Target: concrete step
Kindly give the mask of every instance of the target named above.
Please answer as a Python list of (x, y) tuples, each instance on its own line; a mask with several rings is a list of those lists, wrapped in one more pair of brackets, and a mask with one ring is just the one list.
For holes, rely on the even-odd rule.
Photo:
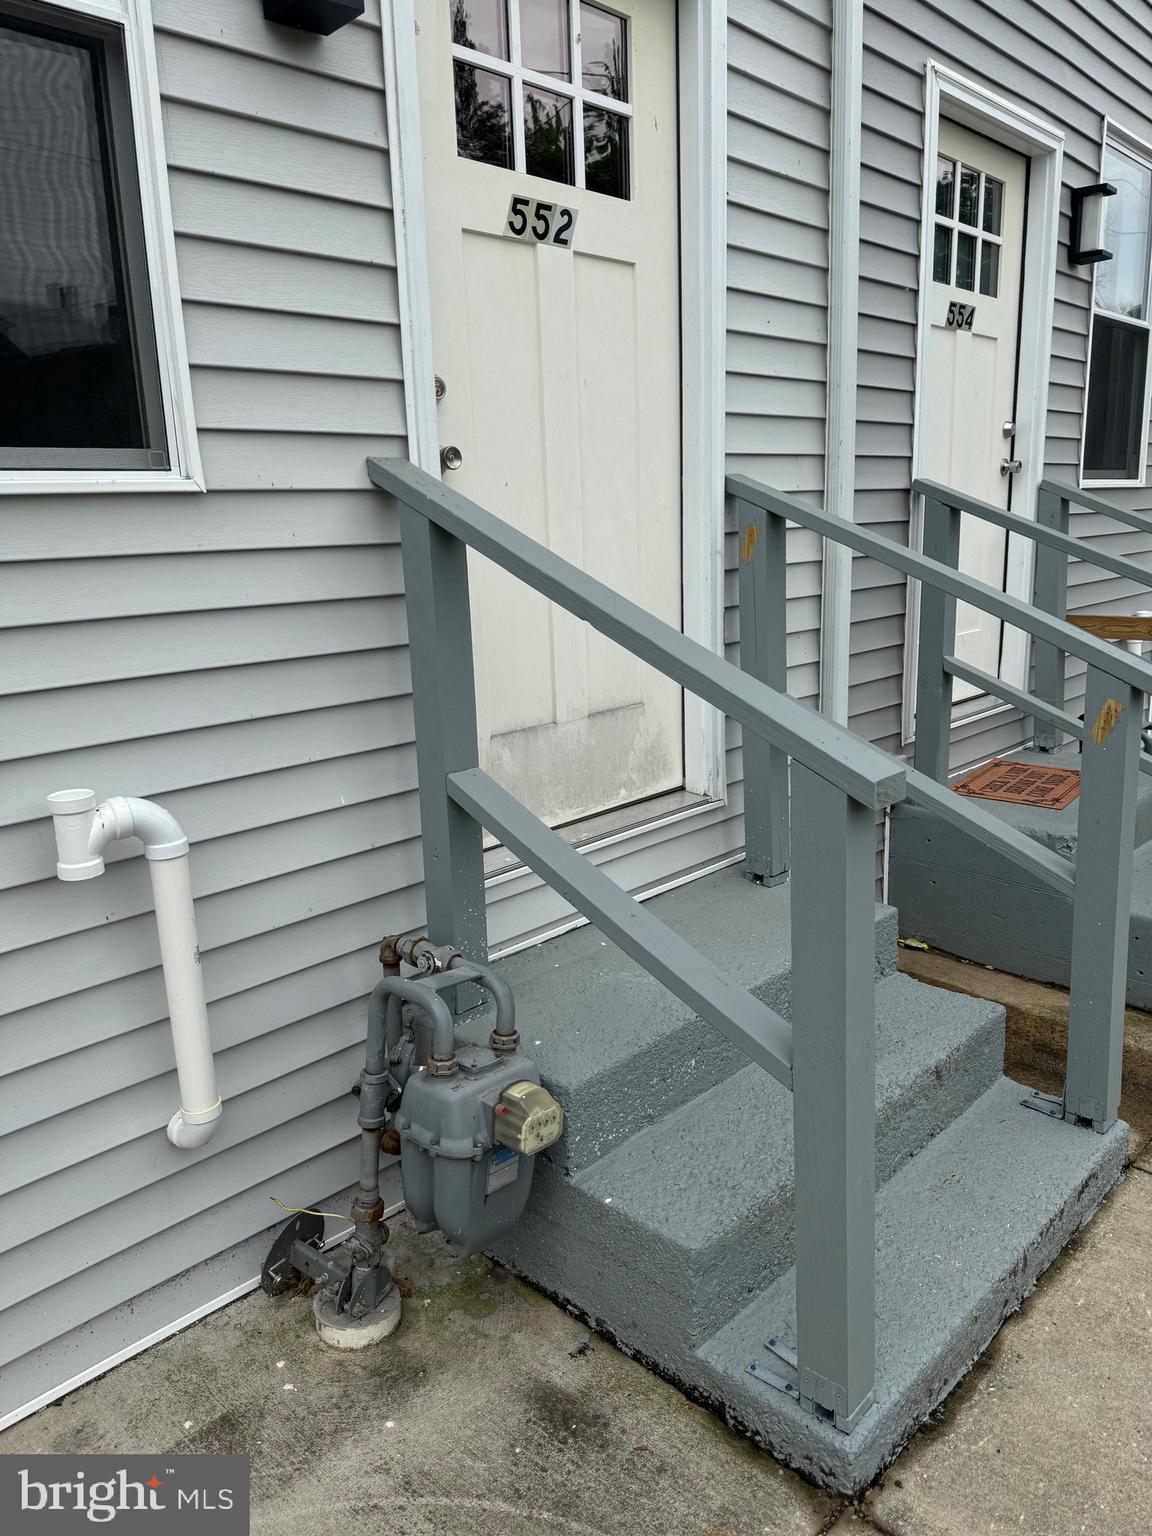
[(1021, 1106), (1027, 1090), (1003, 1078), (884, 1187), (877, 1201), (876, 1402), (849, 1436), (802, 1411), (798, 1403), (747, 1371), (750, 1361), (777, 1368), (764, 1343), (770, 1337), (795, 1345), (795, 1274), (790, 1270), (704, 1345), (689, 1364), (672, 1368), (690, 1388), (723, 1409), (729, 1420), (825, 1487), (852, 1494), (869, 1484), (967, 1371), (1071, 1237), (1089, 1218), (1123, 1172), (1129, 1129), (1119, 1121), (1104, 1137), (1033, 1112)]
[[(593, 928), (586, 927), (505, 959), (499, 967), (513, 988), (524, 1049), (540, 1069), (542, 1081), (566, 1108), (566, 1135), (550, 1153), (551, 1161), (571, 1170), (582, 1169), (639, 1130), (748, 1066), (745, 1056)], [(786, 1015), (790, 1006), (790, 893), (787, 884), (769, 889), (747, 881), (738, 865), (650, 900), (646, 907), (700, 950), (731, 978)], [(886, 977), (896, 970), (896, 913), (890, 908), (876, 908), (877, 975)], [(490, 1014), (480, 1009), (462, 1021), (461, 1036), (485, 1042), (490, 1028)]]
[[(526, 1215), (495, 1251), (500, 1260), (609, 1322), (627, 1341), (637, 1329), (666, 1355), (704, 1340), (793, 1263), (793, 1171), (791, 1095), (761, 1069), (750, 1065), (635, 1135), (571, 1179), (541, 1162)], [(1003, 1063), (1004, 1012), (1000, 1005), (949, 993), (898, 975), (881, 979), (877, 987), (877, 1178), (884, 1181), (1000, 1078)]]
[[(979, 800), (981, 808), (1065, 857), (1074, 858), (1077, 837), (1079, 798), (1060, 811), (989, 800)], [(1152, 839), (1152, 775), (1140, 773), (1138, 779), (1135, 846), (1140, 847)], [(1013, 752), (1010, 760), (1048, 767), (1080, 769), (1081, 755), (1077, 743), (1053, 753)]]
[[(1067, 987), (1070, 982), (1072, 900), (1033, 881), (1013, 863), (941, 822), (930, 812), (905, 804), (894, 808), (890, 826), (889, 894), (900, 913), (901, 933), (942, 950), (1019, 976)], [(1137, 848), (1133, 860), (1131, 914), (1127, 968), (1127, 1000), (1130, 1006), (1152, 1010), (1152, 842)]]

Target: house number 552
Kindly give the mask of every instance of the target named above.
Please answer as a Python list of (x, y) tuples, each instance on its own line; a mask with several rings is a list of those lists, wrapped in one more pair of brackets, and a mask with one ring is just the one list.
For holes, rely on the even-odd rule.
[(526, 239), (567, 249), (571, 247), (577, 211), (571, 208), (521, 195), (515, 195), (511, 198), (504, 232), (514, 238)]

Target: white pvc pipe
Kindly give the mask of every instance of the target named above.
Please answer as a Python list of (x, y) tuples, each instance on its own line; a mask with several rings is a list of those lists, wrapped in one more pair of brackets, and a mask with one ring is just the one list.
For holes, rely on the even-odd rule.
[(168, 1123), (167, 1136), (174, 1145), (186, 1149), (200, 1148), (212, 1138), (223, 1108), (217, 1090), (198, 945), (189, 867), (188, 839), (170, 812), (150, 801), (116, 796), (97, 805), (94, 792), (70, 789), (48, 796), (56, 834), (59, 879), (72, 881), (96, 878), (104, 871), (103, 851), (111, 841), (133, 836), (141, 838), (149, 866), (181, 1102)]

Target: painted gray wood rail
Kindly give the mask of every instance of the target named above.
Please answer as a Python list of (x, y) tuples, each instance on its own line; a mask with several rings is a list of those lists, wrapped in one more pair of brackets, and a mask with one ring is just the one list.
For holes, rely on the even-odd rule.
[[(959, 572), (960, 519), (965, 512), (1034, 539), (1063, 565), (1080, 547), (1052, 522), (1050, 486), (1046, 520), (1040, 526), (931, 481), (915, 482), (924, 502), (924, 552), (913, 551), (742, 476), (729, 476), (725, 488), (736, 505), (740, 558), (751, 563), (782, 544), (785, 524), (795, 522), (921, 581), (915, 767), (908, 772), (907, 795), (1053, 889), (1073, 898), (1073, 929), (1068, 1052), (1064, 1093), (1051, 1112), (1103, 1132), (1115, 1122), (1119, 1106), (1128, 924), (1143, 697), (1152, 690), (1152, 666), (1068, 624), (1062, 614), (1031, 606)], [(947, 787), (953, 678), (967, 680), (1031, 714), (1052, 731), (1066, 731), (1083, 742), (1077, 855), (1075, 866)], [(1010, 686), (960, 661), (954, 654), (958, 598), (1023, 629), (1060, 655), (1060, 695), (1040, 697)], [(1079, 655), (1088, 665), (1085, 722), (1076, 721), (1063, 707), (1063, 653)], [(740, 614), (743, 647), (746, 622), (769, 627), (755, 638), (751, 653), (759, 667), (766, 652), (784, 650), (784, 616), (750, 608)], [(754, 824), (780, 815), (780, 807), (765, 804), (778, 780), (745, 776), (745, 817)], [(752, 857), (763, 861), (764, 835), (747, 838)], [(770, 865), (749, 865), (753, 878), (767, 874)]]
[[(805, 708), (769, 682), (781, 677), (774, 654), (764, 660), (765, 679), (739, 670), (405, 460), (368, 460), (370, 479), (399, 502), (413, 687), (428, 924), (431, 937), (481, 960), (487, 956), (481, 835), (487, 827), (648, 971), (792, 1090), (795, 1180), (797, 1340), (795, 1393), (803, 1406), (849, 1432), (873, 1402), (875, 1370), (875, 989), (873, 828), (877, 810), (905, 797), (905, 766)], [(467, 564), (469, 546), (730, 716), (765, 750), (752, 758), (780, 783), (792, 759), (791, 835), (796, 852), (791, 886), (792, 1019), (790, 1024), (727, 978), (479, 768)], [(766, 611), (783, 619), (783, 585), (773, 569), (756, 593)], [(787, 821), (778, 817), (766, 848), (779, 876)]]
[[(1046, 479), (1040, 483), (1037, 502), (1037, 546), (1033, 583), (1033, 601), (1037, 607), (1060, 618), (1067, 613), (1068, 561), (1071, 557), (1130, 579), (1146, 587), (1152, 587), (1152, 570), (1133, 559), (1114, 556), (1102, 557), (1102, 552), (1069, 536), (1071, 504), (1144, 532), (1152, 533), (1152, 519), (1116, 505), (1106, 499), (1064, 483)], [(1034, 648), (1035, 693), (1050, 705), (1062, 707), (1065, 702), (1066, 647), (1038, 640)], [(1046, 720), (1037, 726), (1034, 744), (1041, 750), (1056, 750), (1064, 727)], [(1152, 773), (1152, 757), (1142, 753), (1139, 764), (1143, 772)]]

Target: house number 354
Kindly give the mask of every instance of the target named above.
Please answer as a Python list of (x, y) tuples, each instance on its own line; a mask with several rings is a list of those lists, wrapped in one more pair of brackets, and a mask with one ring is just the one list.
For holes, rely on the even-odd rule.
[(972, 332), (976, 309), (975, 305), (956, 302), (949, 303), (945, 324), (945, 328)]
[(567, 249), (571, 248), (577, 211), (571, 208), (521, 195), (515, 195), (511, 198), (504, 232), (514, 238), (530, 240)]

